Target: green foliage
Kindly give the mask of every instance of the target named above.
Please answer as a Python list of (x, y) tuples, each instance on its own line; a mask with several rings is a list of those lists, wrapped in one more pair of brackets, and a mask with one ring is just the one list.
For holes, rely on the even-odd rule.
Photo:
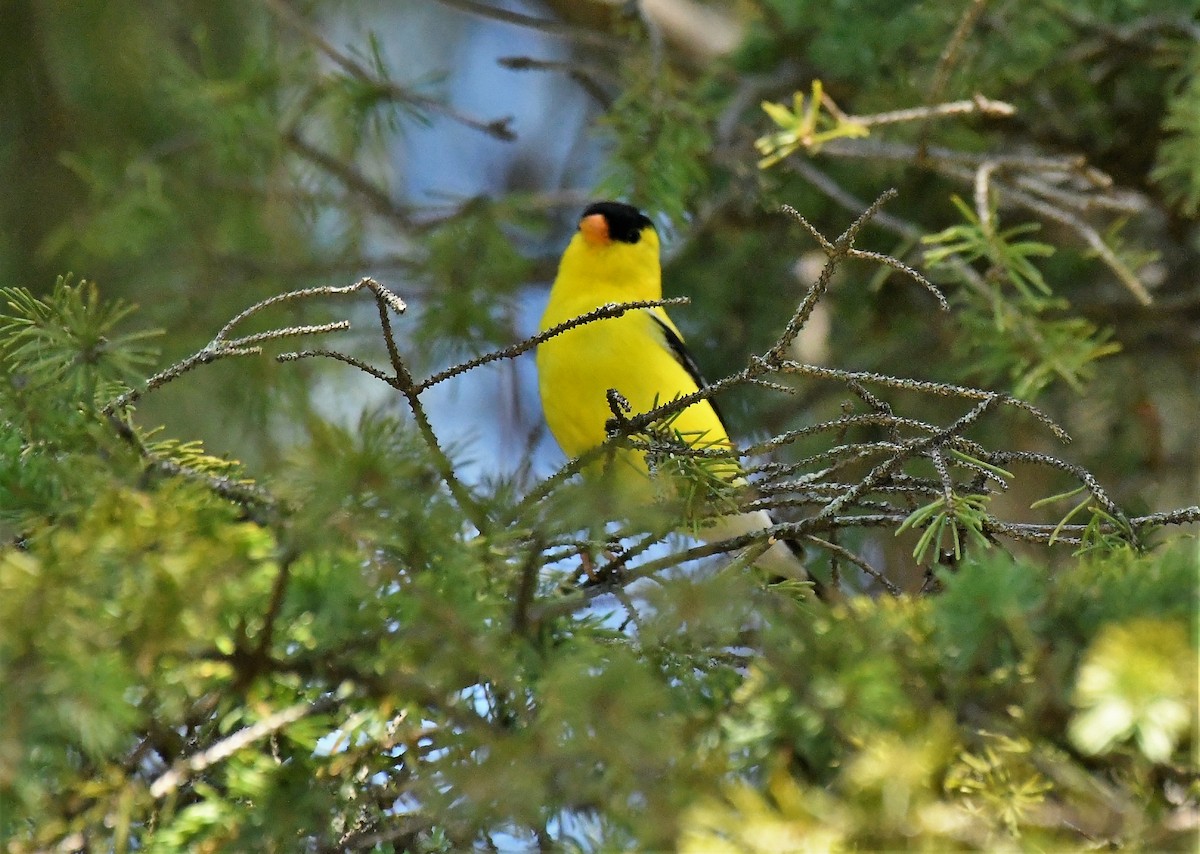
[[(119, 121), (112, 126), (97, 115), (87, 115), (77, 146), (63, 157), (63, 164), (85, 189), (86, 202), (46, 238), (42, 251), (54, 258), (82, 251), (90, 257), (124, 264), (134, 257), (153, 256), (161, 266), (166, 257), (191, 258), (200, 250), (219, 257), (253, 252), (277, 232), (268, 195), (282, 148), (276, 116), (280, 81), (272, 54), (251, 43), (263, 24), (260, 16), (236, 13), (225, 3), (208, 4), (203, 14), (190, 15), (182, 11), (150, 15), (134, 6), (108, 10), (90, 2), (91, 9), (56, 20), (49, 34), (79, 51), (67, 87), (70, 98), (98, 97)], [(162, 50), (162, 39), (178, 39), (186, 50)], [(104, 56), (111, 44), (121, 44), (120, 57)], [(87, 18), (103, 20), (98, 30), (88, 30)], [(212, 177), (225, 175), (225, 187), (213, 187)], [(89, 79), (85, 72), (90, 68), (104, 68)]]
[[(644, 592), (624, 580), (600, 609), (585, 608), (593, 586), (576, 587), (558, 563), (577, 537), (572, 505), (530, 507), (504, 487), (474, 491), (486, 516), (480, 528), (445, 480), (434, 445), (413, 421), (367, 413), (351, 431), (314, 419), (277, 481), (269, 514), (225, 488), (240, 470), (187, 442), (148, 439), (77, 405), (87, 428), (63, 435), (53, 459), (30, 446), (34, 479), (54, 481), (53, 495), (8, 489), (6, 511), (20, 535), (0, 551), (0, 713), (0, 829), (17, 852), (85, 838), (118, 851), (372, 846), (382, 833), (415, 850), (456, 850), (505, 838), (577, 843), (582, 849), (766, 850), (798, 840), (841, 848), (1040, 846), (1079, 850), (1099, 838), (1134, 847), (1177, 845), (1179, 816), (1195, 808), (1196, 792), (1180, 795), (1173, 775), (1193, 773), (1196, 618), (1188, 597), (1199, 566), (1192, 542), (1149, 554), (1094, 550), (1058, 572), (963, 543), (957, 571), (941, 573), (942, 594), (929, 599), (852, 597), (826, 606), (798, 598), (788, 586), (766, 589), (737, 561), (716, 572), (661, 573)], [(647, 433), (667, 469), (684, 481), (734, 464), (728, 456), (698, 454), (670, 467), (670, 418)], [(32, 382), (15, 402), (18, 426), (45, 405), (86, 387)], [(975, 503), (967, 499), (952, 513), (935, 502), (924, 510), (931, 530), (965, 524)], [(68, 329), (72, 311), (51, 320), (45, 303), (16, 298), (9, 324), (28, 314)], [(32, 351), (17, 347), (5, 352), (17, 364)], [(114, 317), (101, 301), (92, 314)]]
[(148, 343), (157, 333), (120, 329), (135, 308), (121, 301), (101, 301), (96, 285), (88, 281), (73, 285), (68, 277), (60, 277), (48, 298), (39, 298), (26, 289), (11, 288), (0, 291), (5, 310), (0, 315), (0, 462), (0, 531), (7, 537), (25, 535), (48, 519), (64, 518), (90, 503), (97, 476), (130, 461), (131, 456), (102, 425), (99, 409), (153, 359), (156, 351)]
[(178, 720), (194, 699), (227, 682), (227, 669), (210, 661), (240, 634), (255, 631), (242, 623), (252, 602), (262, 606), (273, 574), (271, 534), (237, 519), (236, 510), (183, 485), (167, 484), (152, 493), (117, 487), (93, 496), (90, 507), (71, 524), (60, 524), (24, 538), (22, 548), (6, 547), (0, 562), (5, 631), (0, 656), (5, 668), (3, 756), (8, 820), (41, 812), (80, 786), (79, 763), (100, 768), (116, 762), (148, 728)]
[(1041, 606), (1045, 588), (1034, 567), (995, 556), (988, 561), (973, 561), (956, 572), (952, 581), (944, 577), (947, 588), (932, 608), (933, 640), (941, 655), (951, 681), (958, 691), (964, 691), (972, 676), (983, 674), (996, 678), (999, 685), (1018, 677), (1016, 666), (1021, 660), (1036, 652), (1036, 636), (1049, 628)]
[[(1114, 233), (1123, 216), (1100, 228), (1104, 203), (1090, 204), (1084, 195), (1111, 182), (1145, 183), (1156, 150), (1160, 180), (1179, 205), (1192, 159), (1185, 156), (1195, 122), (1187, 120), (1193, 52), (1188, 16), (1171, 3), (1117, 4), (1060, 3), (1019, 11), (1014, 3), (961, 7), (915, 3), (764, 3), (738, 58), (745, 69), (801, 78), (797, 93), (813, 84), (814, 97), (792, 111), (772, 105), (772, 121), (784, 129), (759, 138), (762, 165), (787, 171), (789, 153), (804, 146), (803, 181), (785, 179), (769, 186), (775, 198), (788, 203), (812, 184), (836, 200), (831, 184), (869, 200), (883, 186), (900, 186), (902, 215), (913, 228), (884, 227), (902, 236), (906, 249), (917, 238), (924, 246), (922, 266), (960, 284), (961, 316), (971, 334), (956, 337), (957, 379), (973, 383), (1006, 383), (1018, 397), (1035, 400), (1063, 382), (1079, 393), (1098, 375), (1096, 362), (1121, 350), (1112, 330), (1069, 307), (1068, 298), (1086, 305), (1096, 297), (1078, 261), (1083, 245), (1143, 301), (1149, 298), (1136, 278), (1156, 249), (1121, 247)], [(977, 213), (958, 203), (966, 224), (948, 224), (928, 205), (904, 203), (906, 186), (923, 196), (930, 180), (939, 184), (939, 200), (974, 186)], [(932, 112), (942, 103), (982, 96), (1014, 107), (1014, 116), (983, 125), (972, 116), (953, 121)], [(1000, 229), (994, 205), (1007, 217), (1014, 207), (1054, 225), (1056, 233), (1035, 242), (1026, 236), (1037, 224)], [(1084, 161), (1039, 162), (1038, 152), (1073, 151), (1110, 174), (1069, 177)], [(1100, 87), (1087, 80), (1084, 63), (1061, 60), (1068, 49), (1082, 56), (1109, 56)], [(890, 329), (903, 321), (917, 338), (925, 317), (898, 315), (893, 307), (886, 320)], [(827, 90), (851, 116), (815, 109)], [(859, 359), (874, 328), (846, 338)], [(871, 139), (856, 147), (852, 129), (870, 127)], [(840, 137), (834, 144), (811, 145), (821, 131)], [(892, 116), (876, 127), (866, 116), (884, 110)], [(1064, 240), (1063, 225), (1083, 240)], [(814, 166), (826, 176), (824, 185), (812, 177)], [(1166, 113), (1165, 135), (1156, 127)]]
[(119, 333), (117, 328), (136, 308), (121, 301), (101, 303), (97, 286), (88, 280), (72, 286), (70, 276), (59, 278), (50, 297), (42, 300), (26, 289), (7, 288), (0, 291), (8, 312), (0, 317), (0, 356), (5, 367), (5, 394), (14, 395), (27, 390), (32, 393), (48, 385), (57, 385), (65, 398), (82, 401), (89, 407), (96, 406), (96, 394), (104, 384), (135, 378), (158, 354), (146, 341), (160, 333), (150, 332)]
[(921, 59), (936, 58), (937, 42), (929, 34), (949, 30), (958, 11), (935, 4), (912, 4), (901, 10), (884, 1), (823, 3), (810, 1), (770, 0), (762, 5), (766, 10), (741, 48), (743, 67), (762, 73), (775, 69), (788, 60), (807, 56), (827, 81), (836, 79), (838, 87), (848, 78), (865, 77), (877, 82), (888, 78), (910, 90), (918, 82), (895, 71), (920, 63)]
[[(120, 847), (237, 849), (360, 842), (384, 829), (422, 850), (453, 850), (501, 832), (516, 838), (574, 838), (583, 847), (769, 850), (796, 840), (850, 848), (891, 848), (918, 841), (929, 846), (1081, 848), (1099, 837), (1130, 846), (1175, 846), (1172, 811), (1194, 808), (1173, 800), (1170, 777), (1152, 783), (1154, 770), (1183, 768), (1196, 735), (1193, 722), (1196, 616), (1187, 599), (1199, 567), (1194, 546), (1085, 560), (1057, 574), (1029, 561), (965, 556), (934, 600), (851, 599), (830, 607), (797, 602), (785, 589), (763, 591), (743, 570), (662, 578), (659, 587), (623, 600), (626, 616), (560, 608), (562, 576), (549, 575), (528, 595), (523, 578), (549, 558), (538, 539), (516, 530), (472, 531), (436, 478), (429, 449), (407, 422), (371, 414), (350, 432), (315, 422), (280, 486), (291, 508), (269, 525), (246, 521), (238, 506), (178, 478), (133, 483), (137, 468), (96, 464), (63, 503), (80, 507), (70, 518), (28, 507), (29, 535), (0, 551), (4, 740), (0, 741), (0, 789), (6, 833), (21, 850), (81, 836)], [(194, 446), (159, 444), (180, 461), (210, 465)], [(1098, 796), (1087, 775), (1129, 775)], [(1164, 819), (1148, 824), (1140, 818), (1147, 805)]]
[(989, 548), (990, 544), (984, 534), (988, 496), (976, 495), (961, 496), (953, 494), (947, 497), (942, 497), (914, 511), (895, 532), (897, 536), (909, 529), (924, 529), (913, 552), (913, 557), (918, 563), (927, 564), (932, 555), (952, 554), (956, 561), (961, 559), (963, 551), (962, 537), (963, 533), (974, 548)]
[(1186, 216), (1195, 216), (1200, 210), (1200, 49), (1193, 47), (1187, 70), (1183, 75), (1175, 93), (1169, 102), (1162, 126), (1168, 134), (1158, 151), (1156, 164), (1151, 176), (1163, 186), (1168, 199)]
[[(1128, 524), (1117, 519), (1093, 501), (1092, 496), (1088, 496), (1078, 503), (1061, 518), (1050, 541), (1055, 539), (1062, 528), (1086, 510), (1089, 514), (1076, 555), (1081, 555), (1094, 551), (1109, 554), (1120, 551), (1128, 546), (1130, 530)], [(1033, 507), (1037, 507), (1052, 503), (1060, 499), (1073, 497), (1086, 490), (1077, 489), (1063, 495), (1053, 496), (1034, 502)]]
[[(960, 356), (972, 365), (972, 379), (989, 385), (1007, 374), (1014, 395), (1032, 401), (1055, 380), (1062, 380), (1080, 393), (1095, 374), (1097, 361), (1120, 351), (1120, 345), (1110, 340), (1112, 332), (1099, 329), (1084, 318), (1054, 316), (1067, 307), (1064, 300), (1056, 298), (1033, 258), (1052, 256), (1054, 248), (1046, 243), (1018, 238), (1039, 229), (1034, 223), (1001, 230), (995, 226), (995, 210), (990, 211), (992, 219), (986, 224), (956, 196), (953, 200), (965, 222), (924, 238), (924, 261), (933, 270), (947, 270), (969, 286), (962, 289), (963, 301), (976, 310), (964, 312), (963, 319), (970, 333), (961, 337)], [(979, 284), (961, 271), (983, 258), (988, 267)]]
[(480, 350), (509, 341), (513, 323), (511, 297), (529, 278), (531, 267), (529, 260), (518, 253), (500, 218), (502, 211), (483, 201), (477, 201), (430, 233), (425, 243), (428, 254), (426, 273), (430, 280), (430, 293), (424, 322), (420, 328), (421, 343), (435, 353), (449, 344)]
[(1118, 743), (1135, 736), (1140, 755), (1152, 763), (1168, 762), (1184, 739), (1195, 738), (1196, 672), (1186, 656), (1179, 653), (1188, 648), (1187, 627), (1180, 621), (1143, 619), (1107, 625), (1091, 645), (1081, 665), (1073, 701), (1078, 710), (1068, 730), (1072, 743), (1088, 756), (1112, 752)]
[[(944, 576), (944, 595), (919, 603), (854, 600), (825, 617), (805, 613), (779, 623), (765, 636), (762, 662), (733, 697), (727, 740), (741, 755), (774, 768), (757, 782), (734, 779), (695, 803), (683, 819), (682, 849), (693, 851), (768, 851), (807, 844), (836, 850), (1048, 848), (1084, 851), (1099, 838), (1119, 847), (1168, 849), (1187, 844), (1188, 835), (1149, 825), (1143, 817), (1170, 811), (1170, 787), (1140, 784), (1155, 763), (1188, 763), (1196, 734), (1195, 619), (1188, 606), (1143, 598), (1117, 605), (1123, 591), (1105, 589), (1117, 570), (1102, 562), (1080, 564), (1056, 579), (1031, 564), (991, 557)], [(1186, 588), (1199, 568), (1194, 543), (1133, 561), (1119, 570), (1128, 583), (1152, 587), (1165, 571)], [(1073, 590), (1086, 589), (1114, 607), (1078, 633)], [(1120, 776), (1116, 788), (1099, 789), (1086, 780), (1098, 761)], [(1120, 740), (1133, 736), (1153, 746), (1134, 752), (1119, 749)], [(1072, 745), (1086, 750), (1087, 758), (1072, 755)]]
[(712, 143), (710, 124), (712, 107), (702, 101), (689, 97), (686, 88), (696, 85), (665, 69), (652, 76), (638, 59), (624, 69), (626, 87), (605, 116), (604, 123), (615, 145), (606, 174), (596, 190), (597, 197), (622, 198), (636, 205), (659, 211), (677, 223), (690, 210), (709, 182), (709, 177), (702, 165)]
[(760, 106), (780, 129), (756, 140), (755, 146), (763, 157), (758, 164), (760, 168), (768, 168), (802, 148), (816, 154), (824, 143), (840, 138), (857, 138), (869, 135), (867, 128), (840, 115), (826, 112), (825, 96), (820, 81), (816, 80), (812, 85), (811, 95), (806, 98), (801, 91), (794, 94), (792, 107), (765, 101)]
[(1040, 307), (1051, 292), (1041, 273), (1031, 259), (1052, 255), (1055, 249), (1047, 244), (1030, 240), (1015, 240), (1022, 235), (1038, 231), (1039, 225), (1030, 223), (1000, 231), (995, 228), (995, 209), (989, 210), (991, 221), (985, 225), (975, 213), (957, 196), (951, 200), (965, 220), (964, 224), (952, 226), (934, 235), (923, 237), (923, 242), (937, 248), (926, 250), (925, 262), (932, 267), (946, 266), (950, 260), (969, 264), (982, 258), (987, 260), (991, 271), (1002, 273), (1004, 283), (1011, 285), (1021, 300), (1034, 308)]

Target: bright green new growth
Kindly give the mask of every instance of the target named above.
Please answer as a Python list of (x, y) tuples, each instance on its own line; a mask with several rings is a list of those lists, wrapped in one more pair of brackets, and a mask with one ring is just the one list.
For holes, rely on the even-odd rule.
[[(437, 441), (414, 422), (368, 414), (350, 431), (314, 422), (271, 493), (191, 441), (150, 441), (130, 420), (126, 403), (181, 378), (195, 355), (98, 405), (69, 408), (73, 394), (102, 384), (23, 383), (24, 370), (60, 377), (39, 347), (17, 346), (0, 353), (18, 417), (4, 424), (22, 466), (0, 469), (0, 510), (14, 541), (0, 552), (0, 662), (5, 680), (0, 787), (6, 833), (38, 846), (86, 832), (120, 849), (345, 843), (357, 821), (393, 828), (400, 801), (426, 850), (449, 851), (498, 831), (534, 838), (560, 822), (580, 849), (641, 844), (707, 851), (722, 843), (759, 850), (804, 838), (839, 847), (888, 847), (917, 837), (927, 844), (1079, 846), (1078, 827), (1106, 826), (1112, 808), (1172, 811), (1172, 788), (1109, 784), (1101, 797), (1088, 775), (1125, 768), (1133, 781), (1187, 764), (1196, 687), (1175, 651), (1194, 656), (1195, 618), (1186, 598), (1198, 567), (1193, 543), (1138, 556), (1129, 544), (1150, 520), (1126, 520), (1118, 508), (1098, 509), (1082, 531), (1064, 519), (1049, 537), (1082, 541), (1087, 556), (1056, 572), (985, 549), (1006, 527), (990, 513), (991, 494), (957, 487), (893, 524), (922, 532), (915, 557), (952, 555), (957, 571), (938, 573), (939, 597), (857, 597), (818, 607), (786, 585), (767, 591), (742, 559), (716, 574), (673, 572), (683, 555), (645, 560), (641, 554), (664, 536), (627, 524), (624, 548), (580, 585), (577, 555), (601, 550), (579, 539), (578, 507), (519, 499), (506, 484), (474, 488), (467, 507), (443, 479)], [(672, 405), (614, 419), (612, 442), (643, 443), (658, 471), (684, 487), (674, 513), (724, 512), (746, 499), (725, 480), (734, 458), (695, 451), (672, 430)], [(79, 354), (96, 339), (79, 333), (74, 292), (57, 292), (64, 309), (15, 291), (1, 324)], [(942, 482), (1008, 483), (1015, 474), (951, 427), (930, 457)], [(209, 359), (256, 357), (259, 344), (342, 329), (343, 323), (291, 327), (234, 338), (232, 321), (199, 353)], [(265, 301), (371, 293), (384, 319), (404, 304), (368, 280)], [(76, 420), (52, 448), (34, 436), (46, 406)], [(928, 439), (910, 441), (887, 465), (911, 495), (939, 488), (898, 472)], [(1120, 840), (1150, 846), (1175, 839), (1169, 827), (1127, 822)], [(394, 373), (358, 366), (402, 391), (418, 387), (393, 342)], [(141, 341), (116, 329), (118, 313), (94, 298), (86, 304), (113, 342)], [(854, 493), (886, 485), (869, 477), (834, 500), (851, 509)], [(913, 428), (867, 394), (881, 424)], [(816, 536), (809, 543), (837, 557), (852, 554)], [(1097, 509), (1109, 499), (1080, 472)], [(63, 792), (80, 807), (58, 811)], [(28, 484), (54, 484), (40, 499)]]

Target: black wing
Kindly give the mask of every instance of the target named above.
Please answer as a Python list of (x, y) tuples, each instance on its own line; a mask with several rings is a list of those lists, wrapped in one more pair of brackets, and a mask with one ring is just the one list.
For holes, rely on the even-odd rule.
[[(674, 330), (651, 312), (650, 315), (659, 327), (669, 347), (676, 359), (684, 368), (700, 389), (707, 387), (708, 383), (701, 374), (700, 369), (688, 350), (684, 342)], [(727, 423), (713, 398), (708, 398), (710, 403), (723, 427), (728, 431)]]
[[(678, 362), (682, 365), (700, 389), (709, 385), (700, 372), (699, 367), (687, 349), (685, 344), (676, 332), (658, 317), (651, 313), (662, 332), (667, 343)], [(809, 571), (808, 578), (813, 584), (815, 596), (824, 601), (827, 597), (827, 592), (824, 584)], [(803, 547), (796, 540), (782, 540), (785, 544), (803, 564), (805, 553)], [(723, 426), (728, 430), (726, 423), (713, 399), (708, 399)], [(787, 580), (781, 577), (772, 579), (772, 583)]]

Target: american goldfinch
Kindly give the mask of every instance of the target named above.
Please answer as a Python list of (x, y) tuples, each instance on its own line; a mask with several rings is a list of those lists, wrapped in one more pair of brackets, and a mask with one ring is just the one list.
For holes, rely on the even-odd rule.
[[(580, 325), (542, 342), (537, 349), (539, 389), (548, 426), (565, 454), (573, 458), (601, 444), (606, 436), (605, 425), (613, 416), (606, 393), (613, 388), (630, 404), (633, 415), (644, 412), (693, 392), (706, 385), (679, 332), (662, 307), (650, 307)], [(631, 205), (605, 200), (584, 209), (576, 232), (563, 254), (539, 328), (544, 331), (610, 303), (660, 300), (662, 295), (659, 237), (650, 218)], [(733, 449), (728, 432), (712, 402), (703, 399), (682, 410), (669, 425), (691, 448)], [(694, 534), (715, 541), (770, 527), (773, 519), (764, 510), (721, 517)], [(614, 486), (629, 493), (648, 483), (649, 470), (643, 451), (622, 448), (612, 460)], [(796, 546), (779, 540), (757, 560), (757, 565), (777, 577), (809, 579)], [(736, 464), (719, 462), (710, 468), (734, 483), (742, 483)]]

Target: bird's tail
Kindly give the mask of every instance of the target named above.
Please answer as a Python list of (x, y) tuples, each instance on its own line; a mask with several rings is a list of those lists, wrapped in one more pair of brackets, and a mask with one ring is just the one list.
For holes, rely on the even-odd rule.
[[(767, 573), (773, 582), (792, 580), (811, 582), (816, 596), (821, 599), (827, 598), (823, 584), (809, 573), (804, 561), (804, 551), (801, 545), (793, 540), (777, 540), (755, 562), (756, 566)], [(763, 530), (772, 526), (775, 522), (765, 510), (720, 517), (711, 524), (696, 531), (697, 536), (707, 541), (717, 541)]]

